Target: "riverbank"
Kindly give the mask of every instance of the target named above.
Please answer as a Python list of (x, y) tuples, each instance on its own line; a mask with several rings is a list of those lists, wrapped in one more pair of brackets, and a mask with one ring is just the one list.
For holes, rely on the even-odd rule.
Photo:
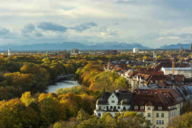
[(51, 85), (49, 85), (47, 90), (45, 90), (45, 93), (55, 93), (55, 91), (59, 88), (70, 88), (76, 86), (80, 85), (79, 84), (77, 81), (71, 80), (64, 80), (60, 82), (56, 82), (55, 84)]

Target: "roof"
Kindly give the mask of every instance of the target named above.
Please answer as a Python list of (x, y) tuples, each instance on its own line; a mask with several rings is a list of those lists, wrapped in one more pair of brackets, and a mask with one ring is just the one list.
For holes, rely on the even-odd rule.
[[(191, 68), (187, 67), (177, 67), (173, 69), (177, 70), (192, 70)], [(172, 68), (164, 67), (162, 67), (162, 69), (167, 70), (172, 70)]]
[[(135, 89), (136, 94), (134, 98), (134, 106), (154, 106), (154, 110), (158, 110), (158, 107), (162, 107), (162, 110), (169, 110), (168, 106), (172, 106), (177, 104), (181, 102), (183, 102), (183, 98), (173, 89)], [(134, 110), (137, 111), (141, 111), (139, 108), (138, 110)]]

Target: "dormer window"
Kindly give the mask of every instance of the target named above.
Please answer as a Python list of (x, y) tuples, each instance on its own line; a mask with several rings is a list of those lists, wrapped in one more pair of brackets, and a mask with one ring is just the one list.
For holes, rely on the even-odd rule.
[(141, 106), (140, 109), (143, 110), (144, 110), (144, 106)]
[(162, 107), (158, 107), (158, 110), (162, 110)]
[(115, 103), (114, 99), (113, 101), (112, 99), (112, 103)]
[(114, 98), (114, 96), (111, 97)]
[(134, 106), (134, 109), (138, 109), (138, 106)]

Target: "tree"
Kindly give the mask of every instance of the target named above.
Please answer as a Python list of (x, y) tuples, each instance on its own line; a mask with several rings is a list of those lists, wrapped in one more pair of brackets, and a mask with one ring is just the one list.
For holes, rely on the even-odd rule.
[(148, 128), (152, 125), (144, 118), (146, 117), (143, 117), (139, 114), (138, 114), (135, 112), (126, 111), (126, 113), (122, 113), (118, 116), (117, 117), (117, 122), (120, 128), (128, 127), (137, 128), (142, 128), (140, 127), (144, 128)]
[[(19, 99), (15, 98), (17, 99), (13, 99), (6, 102), (2, 102), (0, 105), (0, 111), (1, 119), (3, 122), (6, 122), (6, 126), (6, 127), (10, 128), (19, 127), (30, 127), (30, 126), (34, 127), (38, 127), (38, 124), (39, 118), (34, 110), (30, 107), (26, 107), (24, 103), (22, 103)], [(1, 127), (5, 127), (5, 126), (1, 126)], [(3, 124), (4, 125), (5, 123), (3, 123)]]
[(191, 128), (192, 126), (192, 119), (191, 121), (192, 116), (192, 112), (188, 112), (190, 113), (185, 113), (184, 115), (180, 116), (178, 116), (172, 119), (172, 120), (168, 125), (167, 127), (170, 128)]
[(31, 92), (26, 92), (24, 93), (23, 93), (21, 98), (19, 99), (24, 103), (25, 103), (26, 106), (28, 106), (33, 102), (35, 102), (35, 99), (33, 97), (32, 99)]
[(85, 113), (85, 110), (81, 109), (78, 113), (77, 117), (76, 117), (78, 121), (83, 121), (88, 119), (89, 117), (89, 115), (86, 111)]

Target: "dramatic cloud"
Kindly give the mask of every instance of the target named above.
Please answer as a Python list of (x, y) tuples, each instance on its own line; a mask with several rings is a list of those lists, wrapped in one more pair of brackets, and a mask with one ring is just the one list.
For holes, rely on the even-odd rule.
[(26, 27), (25, 25), (22, 31), (24, 33), (29, 33), (35, 30), (35, 26), (34, 25), (30, 23), (31, 24), (27, 24)]
[(11, 31), (7, 30), (9, 29), (3, 28), (0, 27), (0, 36), (3, 35), (5, 35), (9, 33)]
[(58, 24), (50, 22), (42, 22), (38, 24), (37, 27), (43, 30), (48, 31), (55, 31), (66, 32), (68, 28)]
[(42, 37), (44, 35), (42, 33), (38, 32), (36, 32), (35, 35), (37, 37)]
[(77, 31), (81, 32), (95, 26), (97, 26), (97, 24), (93, 22), (88, 22), (90, 23), (84, 23), (76, 26), (71, 29), (73, 29)]
[(28, 44), (37, 43), (42, 43), (46, 42), (51, 43), (60, 43), (64, 41), (73, 41), (90, 44), (90, 43), (117, 42), (133, 43), (134, 42), (144, 44), (152, 48), (157, 48), (166, 44), (191, 43), (192, 37), (192, 26), (191, 22), (192, 18), (192, 0), (80, 0), (82, 1), (74, 0), (34, 0), (29, 2), (25, 0), (19, 0), (19, 2), (15, 0), (0, 0), (0, 40), (1, 38), (0, 45), (7, 43), (16, 43), (20, 44), (28, 42)]

